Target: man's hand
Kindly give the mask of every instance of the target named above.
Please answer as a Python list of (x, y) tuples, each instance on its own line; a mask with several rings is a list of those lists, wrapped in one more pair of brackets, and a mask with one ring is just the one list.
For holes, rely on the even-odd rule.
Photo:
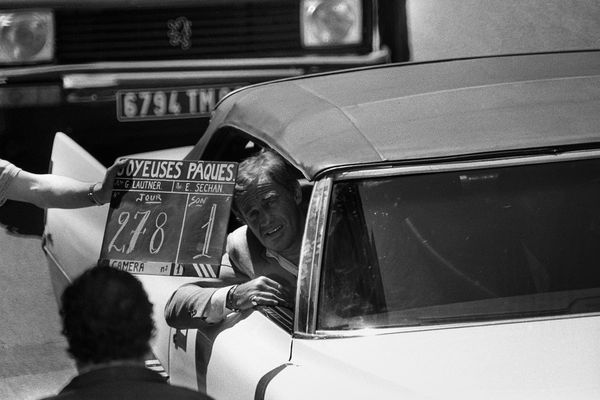
[(127, 162), (127, 159), (119, 159), (110, 167), (107, 170), (104, 178), (95, 194), (96, 198), (103, 204), (110, 202), (111, 195), (113, 187), (113, 182), (119, 170), (124, 167)]
[(234, 304), (236, 309), (241, 310), (246, 310), (256, 306), (281, 306), (290, 307), (293, 303), (291, 294), (279, 283), (267, 277), (262, 276), (237, 286), (232, 294)]

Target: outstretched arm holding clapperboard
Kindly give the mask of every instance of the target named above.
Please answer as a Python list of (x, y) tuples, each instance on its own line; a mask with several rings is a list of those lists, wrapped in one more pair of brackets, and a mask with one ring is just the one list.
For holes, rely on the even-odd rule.
[(117, 172), (124, 162), (120, 160), (107, 169), (103, 182), (84, 182), (64, 176), (53, 174), (37, 174), (26, 171), (5, 160), (0, 159), (0, 207), (7, 199), (34, 204), (41, 208), (80, 208), (106, 204), (110, 199), (113, 180)]

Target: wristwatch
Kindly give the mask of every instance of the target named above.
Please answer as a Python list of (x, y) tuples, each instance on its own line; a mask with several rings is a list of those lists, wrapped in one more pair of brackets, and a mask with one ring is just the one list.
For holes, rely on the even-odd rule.
[(233, 296), (236, 289), (238, 285), (235, 285), (231, 287), (227, 293), (225, 305), (226, 308), (233, 311), (240, 311), (238, 310), (240, 309), (236, 308), (235, 301)]

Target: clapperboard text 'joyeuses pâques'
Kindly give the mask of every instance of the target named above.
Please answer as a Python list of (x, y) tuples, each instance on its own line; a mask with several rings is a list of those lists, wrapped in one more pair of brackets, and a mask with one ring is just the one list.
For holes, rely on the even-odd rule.
[(225, 162), (139, 159), (129, 159), (115, 179), (100, 258), (100, 264), (126, 270), (135, 274), (217, 277), (223, 251), (237, 171), (237, 163)]

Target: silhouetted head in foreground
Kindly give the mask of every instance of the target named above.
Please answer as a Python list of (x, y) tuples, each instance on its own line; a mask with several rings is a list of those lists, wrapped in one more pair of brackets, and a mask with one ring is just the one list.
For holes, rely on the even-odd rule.
[(63, 323), (63, 332), (68, 342), (68, 350), (75, 360), (79, 369), (95, 365), (119, 362), (142, 362), (149, 351), (149, 341), (153, 335), (154, 325), (152, 318), (152, 306), (139, 280), (129, 273), (109, 267), (95, 267), (86, 271), (68, 286), (62, 296), (60, 315)]

